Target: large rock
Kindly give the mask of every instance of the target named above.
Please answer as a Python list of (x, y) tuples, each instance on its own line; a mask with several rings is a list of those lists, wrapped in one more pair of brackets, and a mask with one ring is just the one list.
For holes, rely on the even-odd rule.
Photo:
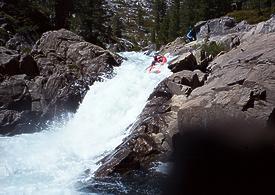
[(185, 53), (183, 54), (171, 62), (170, 63), (168, 67), (173, 73), (175, 73), (184, 70), (188, 70), (192, 71), (196, 69), (198, 64), (197, 65), (197, 61), (195, 57), (192, 53)]
[[(203, 73), (199, 70), (192, 71), (188, 71), (184, 70), (186, 71), (177, 72), (170, 76), (167, 82), (167, 85), (172, 92), (173, 94), (180, 95), (185, 95), (183, 94), (189, 95), (192, 91), (193, 90), (204, 85), (204, 81), (205, 82), (207, 78), (207, 74)], [(181, 87), (181, 89), (179, 92), (177, 89), (180, 85)], [(184, 92), (182, 89), (185, 89)]]
[[(77, 109), (80, 102), (81, 102), (90, 86), (96, 81), (101, 80), (106, 77), (112, 77), (113, 66), (119, 66), (121, 62), (121, 58), (114, 54), (100, 47), (84, 41), (83, 38), (71, 32), (64, 29), (44, 33), (39, 41), (33, 46), (32, 54), (37, 62), (41, 73), (45, 78), (43, 79), (44, 85), (38, 85), (40, 88), (36, 86), (34, 90), (43, 91), (40, 98), (34, 98), (37, 105), (42, 106), (43, 111), (43, 115), (51, 116), (57, 113), (62, 113), (68, 111), (73, 112)], [(37, 82), (41, 82), (41, 78), (39, 78)], [(40, 103), (38, 103), (38, 99), (40, 99)]]
[(209, 76), (207, 82), (203, 87), (195, 89), (190, 96), (190, 97), (181, 107), (178, 116), (180, 129), (186, 129), (185, 126), (195, 125), (202, 126), (213, 124), (218, 119), (222, 117), (226, 120), (230, 118), (257, 123), (261, 128), (265, 127), (275, 107), (275, 86), (274, 82), (275, 76), (275, 60), (274, 56), (275, 52), (274, 48), (275, 38), (275, 33), (264, 36), (257, 36), (241, 45), (238, 49), (234, 50), (215, 60), (211, 63), (212, 72)]
[(51, 31), (43, 34), (40, 40), (36, 44), (33, 48), (32, 53), (35, 57), (42, 72), (46, 74), (50, 72), (56, 71), (72, 71), (80, 69), (80, 72), (87, 75), (92, 73), (95, 74), (102, 73), (111, 74), (113, 66), (118, 66), (121, 62), (121, 58), (106, 50), (100, 47), (84, 41), (83, 38), (71, 32), (64, 29), (57, 31)]
[(1, 77), (0, 92), (0, 105), (2, 113), (2, 119), (4, 122), (0, 123), (0, 128), (6, 128), (0, 133), (13, 134), (25, 132), (32, 132), (33, 130), (27, 121), (33, 120), (31, 124), (34, 127), (38, 123), (57, 117), (64, 113), (71, 112), (75, 112), (83, 99), (90, 86), (96, 81), (101, 81), (105, 78), (111, 78), (113, 75), (113, 67), (120, 65), (122, 58), (100, 47), (84, 41), (82, 37), (64, 29), (57, 31), (51, 31), (43, 34), (40, 40), (38, 40), (32, 50), (31, 54), (25, 54), (19, 55), (16, 51), (0, 48), (0, 53), (1, 57), (0, 64)]
[(268, 20), (255, 25), (251, 26), (250, 30), (242, 36), (242, 40), (245, 40), (250, 38), (251, 36), (259, 34), (265, 34), (273, 32), (275, 32), (275, 16), (273, 15), (271, 19)]
[(192, 46), (194, 45), (190, 44), (186, 44), (185, 38), (183, 37), (178, 37), (177, 39), (172, 42), (171, 42), (164, 46), (160, 49), (161, 53), (166, 54), (166, 53), (170, 53), (176, 55), (183, 54), (181, 53), (186, 53), (193, 50)]
[(239, 23), (236, 22), (235, 19), (226, 16), (226, 17), (217, 18), (215, 19), (209, 20), (201, 26), (200, 27), (198, 30), (197, 37), (199, 39), (203, 39), (207, 37), (212, 37), (221, 36), (234, 33), (238, 33), (250, 31), (249, 30), (253, 27), (244, 21)]
[[(227, 17), (223, 17), (225, 18), (219, 18), (207, 21), (204, 25), (200, 26), (199, 30), (197, 34), (197, 36), (200, 40), (200, 38), (204, 38), (208, 36), (214, 36), (226, 34), (228, 30), (236, 26), (236, 22), (233, 18)], [(197, 26), (199, 25), (194, 25)]]

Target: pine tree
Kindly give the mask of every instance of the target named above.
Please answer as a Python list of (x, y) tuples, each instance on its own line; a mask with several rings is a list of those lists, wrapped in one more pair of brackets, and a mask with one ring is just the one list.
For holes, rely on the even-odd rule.
[(113, 36), (121, 38), (122, 36), (122, 23), (119, 16), (116, 14), (112, 17), (111, 21), (112, 25), (111, 27), (112, 31), (112, 34)]
[(69, 19), (71, 12), (73, 8), (73, 4), (72, 0), (56, 0), (55, 3), (55, 25), (56, 29), (64, 28), (68, 28), (69, 26)]
[(140, 26), (144, 26), (144, 20), (143, 15), (144, 17), (144, 11), (140, 5), (138, 5), (137, 12), (137, 24)]
[(170, 13), (169, 30), (169, 40), (172, 40), (178, 37), (180, 29), (180, 0), (172, 0), (172, 4), (171, 6)]
[(160, 30), (158, 38), (158, 43), (161, 44), (165, 44), (170, 41), (172, 41), (169, 38), (169, 24), (170, 20), (169, 15), (168, 13), (164, 18), (161, 24), (160, 29)]
[(107, 3), (103, 0), (85, 0), (77, 1), (75, 0), (75, 16), (79, 22), (79, 24), (78, 29), (75, 30), (79, 32), (80, 36), (81, 35), (88, 41), (98, 45), (103, 46), (102, 43), (106, 37), (109, 37), (108, 33), (108, 26), (106, 26), (107, 21), (109, 20), (109, 16), (107, 14), (105, 8)]
[[(153, 27), (152, 33), (154, 33), (155, 34), (151, 36), (152, 38), (151, 40), (152, 42), (157, 44), (157, 47), (159, 47), (162, 42), (161, 38), (160, 40), (161, 35), (160, 37), (161, 24), (162, 24), (165, 17), (166, 17), (167, 12), (166, 3), (167, 5), (166, 0), (154, 0), (153, 3), (153, 13), (154, 23), (152, 29)], [(153, 40), (154, 38), (154, 42)]]

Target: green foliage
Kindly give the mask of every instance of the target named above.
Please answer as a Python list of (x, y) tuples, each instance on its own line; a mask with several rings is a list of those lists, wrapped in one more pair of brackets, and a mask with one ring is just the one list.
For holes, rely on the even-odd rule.
[(260, 12), (258, 9), (246, 10), (237, 10), (233, 12), (228, 13), (227, 15), (236, 19), (237, 22), (239, 22), (243, 20), (245, 20), (250, 24), (255, 24), (269, 19), (270, 15), (273, 13), (275, 13), (275, 7), (270, 8), (272, 9), (267, 8), (263, 9), (262, 8)]
[(122, 23), (119, 16), (116, 14), (112, 17), (111, 21), (112, 35), (116, 37), (122, 37), (122, 27), (123, 29)]
[(173, 40), (179, 36), (185, 36), (189, 27), (195, 24), (199, 21), (217, 17), (224, 15), (229, 11), (232, 0), (216, 1), (218, 0), (170, 0), (170, 7), (163, 6), (167, 2), (164, 0), (153, 0), (153, 7), (154, 23), (152, 32), (156, 33), (152, 37), (152, 42), (157, 44), (158, 48), (161, 45)]
[(134, 48), (133, 46), (132, 51), (140, 51), (142, 49), (138, 44), (134, 44)]
[(55, 28), (57, 29), (64, 28), (68, 28), (70, 26), (69, 21), (70, 13), (72, 12), (73, 8), (73, 0), (55, 0), (54, 6), (55, 10)]
[(33, 32), (37, 31), (39, 27), (36, 25), (32, 26), (30, 25), (26, 25), (24, 26), (18, 26), (20, 27), (16, 28), (16, 32), (21, 33), (29, 32)]
[(138, 4), (137, 13), (137, 17), (136, 21), (137, 19), (137, 24), (140, 26), (144, 26), (144, 17), (145, 13), (141, 6), (139, 5)]
[(208, 43), (204, 43), (201, 47), (201, 49), (205, 51), (208, 54), (213, 56), (213, 57), (217, 56), (220, 52), (225, 51), (229, 50), (228, 49), (223, 43), (217, 43), (214, 41), (212, 41)]
[(107, 20), (108, 22), (109, 20), (109, 16), (108, 16), (104, 7), (106, 7), (106, 2), (103, 0), (82, 0), (80, 1), (75, 1), (74, 4), (74, 14), (75, 20), (79, 22), (77, 26), (75, 24), (74, 27), (76, 29), (71, 29), (82, 36), (88, 41), (98, 45), (103, 46), (102, 43), (103, 41), (104, 43), (104, 39), (108, 39), (109, 36), (111, 36), (111, 31), (110, 27), (106, 27)]
[(174, 0), (171, 2), (172, 4), (169, 11), (169, 16), (170, 20), (169, 23), (169, 40), (173, 40), (179, 36), (180, 24), (180, 1), (178, 0)]
[[(166, 29), (170, 27), (167, 27), (167, 6), (166, 8), (167, 3), (166, 0), (154, 0), (153, 3), (153, 17), (154, 23), (153, 23), (151, 32), (154, 33), (151, 37), (151, 40), (152, 42), (157, 44), (157, 48), (158, 47), (163, 43), (164, 36), (167, 34)], [(162, 25), (166, 25), (164, 26), (166, 27), (162, 27)], [(164, 23), (165, 21), (165, 24)]]
[(5, 19), (9, 25), (9, 31), (11, 31), (11, 33), (22, 33), (31, 31), (35, 31), (41, 34), (52, 27), (50, 25), (49, 12), (47, 12), (47, 8), (42, 6), (38, 1), (19, 0), (15, 1), (12, 0), (1, 10), (0, 15), (1, 17), (5, 18)]
[(14, 23), (18, 22), (15, 18), (8, 14), (2, 11), (0, 11), (0, 16), (6, 19), (8, 23), (14, 24)]

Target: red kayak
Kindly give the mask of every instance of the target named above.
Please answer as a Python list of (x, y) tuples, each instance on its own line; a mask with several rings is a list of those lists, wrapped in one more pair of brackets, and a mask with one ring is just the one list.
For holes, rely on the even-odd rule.
[(160, 73), (160, 71), (156, 66), (157, 62), (158, 63), (162, 65), (163, 65), (167, 62), (167, 58), (166, 57), (162, 55), (157, 55), (159, 56), (155, 56), (153, 61), (151, 65), (151, 66), (148, 67), (149, 73)]

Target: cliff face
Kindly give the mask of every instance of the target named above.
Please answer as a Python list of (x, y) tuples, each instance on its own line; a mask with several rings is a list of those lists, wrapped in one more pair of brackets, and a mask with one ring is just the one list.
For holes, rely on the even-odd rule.
[[(150, 167), (150, 163), (156, 160), (162, 160), (166, 161), (173, 147), (174, 138), (177, 133), (183, 134), (193, 129), (197, 128), (210, 129), (215, 126), (218, 129), (222, 129), (220, 133), (229, 137), (242, 143), (249, 143), (253, 140), (270, 138), (273, 143), (274, 132), (270, 131), (274, 126), (275, 120), (274, 116), (275, 102), (275, 48), (274, 17), (271, 20), (252, 27), (247, 28), (247, 30), (234, 32), (234, 36), (239, 35), (241, 41), (227, 52), (222, 52), (212, 61), (212, 57), (206, 57), (201, 61), (195, 58), (201, 51), (192, 47), (196, 42), (184, 45), (178, 40), (175, 42), (166, 46), (165, 51), (174, 52), (180, 56), (172, 62), (168, 67), (175, 73), (163, 81), (155, 90), (151, 95), (146, 106), (131, 130), (131, 135), (126, 138), (123, 143), (116, 148), (113, 152), (99, 162), (102, 164), (95, 174), (98, 177), (103, 177), (115, 173), (124, 173), (134, 169)], [(232, 32), (228, 29), (228, 34), (224, 33), (219, 36), (221, 41), (221, 37), (231, 36)], [(209, 39), (217, 40), (218, 34), (212, 34)]]
[(35, 131), (37, 126), (45, 121), (59, 116), (63, 113), (70, 112), (75, 112), (85, 95), (90, 86), (96, 81), (100, 81), (106, 77), (112, 77), (113, 67), (120, 65), (122, 59), (114, 54), (95, 45), (84, 41), (83, 38), (67, 30), (62, 29), (58, 31), (52, 31), (44, 33), (34, 46), (30, 54), (20, 54), (16, 51), (0, 47), (0, 76), (1, 80), (0, 85), (0, 134), (6, 134), (10, 135)]

